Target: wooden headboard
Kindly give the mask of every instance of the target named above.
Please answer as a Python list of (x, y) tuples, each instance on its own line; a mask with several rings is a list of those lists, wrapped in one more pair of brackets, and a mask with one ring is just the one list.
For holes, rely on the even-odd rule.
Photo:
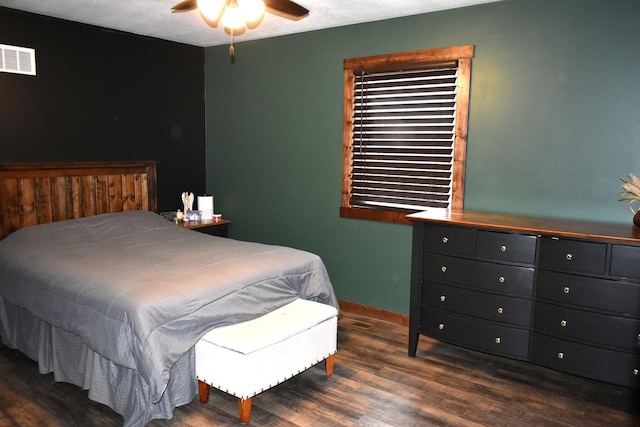
[(157, 161), (146, 161), (142, 162), (108, 162), (9, 164), (0, 164), (0, 240), (11, 232), (24, 227), (68, 219), (80, 218), (98, 214), (134, 210), (157, 211), (156, 167)]

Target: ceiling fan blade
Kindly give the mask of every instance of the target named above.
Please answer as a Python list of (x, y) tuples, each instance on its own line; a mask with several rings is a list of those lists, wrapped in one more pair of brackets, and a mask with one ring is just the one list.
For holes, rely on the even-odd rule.
[(301, 19), (309, 14), (309, 10), (298, 4), (290, 0), (264, 0), (265, 7), (271, 10), (276, 14), (284, 17), (290, 19)]
[(179, 3), (175, 5), (170, 9), (172, 9), (172, 13), (176, 13), (185, 12), (193, 10), (197, 8), (197, 0), (184, 0)]

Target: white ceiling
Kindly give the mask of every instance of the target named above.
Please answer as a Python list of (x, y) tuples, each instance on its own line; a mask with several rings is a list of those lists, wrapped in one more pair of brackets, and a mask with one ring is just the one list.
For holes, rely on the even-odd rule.
[[(171, 7), (181, 0), (0, 0), (0, 6), (102, 27), (203, 47), (228, 44), (229, 36), (221, 27), (213, 28), (208, 26), (197, 11), (171, 14)], [(310, 10), (309, 16), (296, 22), (267, 13), (262, 23), (257, 27), (235, 37), (237, 42), (334, 27), (412, 15), (497, 1), (500, 0), (298, 0), (297, 3)]]

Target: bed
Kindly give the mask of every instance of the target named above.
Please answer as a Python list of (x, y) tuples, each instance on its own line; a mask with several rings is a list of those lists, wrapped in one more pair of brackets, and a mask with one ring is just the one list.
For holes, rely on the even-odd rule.
[(317, 255), (291, 248), (247, 242), (207, 235), (179, 227), (155, 213), (155, 162), (130, 163), (0, 166), (0, 224), (3, 238), (0, 242), (0, 335), (3, 344), (16, 348), (38, 362), (41, 373), (54, 373), (55, 380), (73, 383), (88, 390), (90, 398), (107, 405), (123, 416), (125, 426), (143, 426), (151, 420), (171, 418), (174, 407), (191, 402), (197, 394), (194, 345), (211, 328), (253, 319), (299, 298), (338, 306), (326, 269)]

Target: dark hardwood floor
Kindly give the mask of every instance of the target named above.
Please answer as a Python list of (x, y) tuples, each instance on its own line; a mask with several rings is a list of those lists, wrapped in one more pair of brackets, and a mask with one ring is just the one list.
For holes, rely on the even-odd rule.
[[(524, 426), (640, 426), (640, 396), (638, 392), (553, 371), (532, 364), (495, 357), (462, 349), (421, 336), (416, 359), (407, 357), (407, 327), (349, 313), (343, 313), (339, 323), (339, 335), (334, 376), (325, 377), (323, 363), (255, 397), (250, 426)], [(39, 375), (36, 363), (0, 344), (0, 426), (119, 426), (123, 419), (107, 407), (89, 400), (86, 391), (68, 384), (53, 382), (53, 375)], [(196, 397), (192, 403), (175, 409), (173, 420), (155, 420), (151, 426), (238, 426), (236, 399), (212, 388), (209, 404), (201, 405)]]

